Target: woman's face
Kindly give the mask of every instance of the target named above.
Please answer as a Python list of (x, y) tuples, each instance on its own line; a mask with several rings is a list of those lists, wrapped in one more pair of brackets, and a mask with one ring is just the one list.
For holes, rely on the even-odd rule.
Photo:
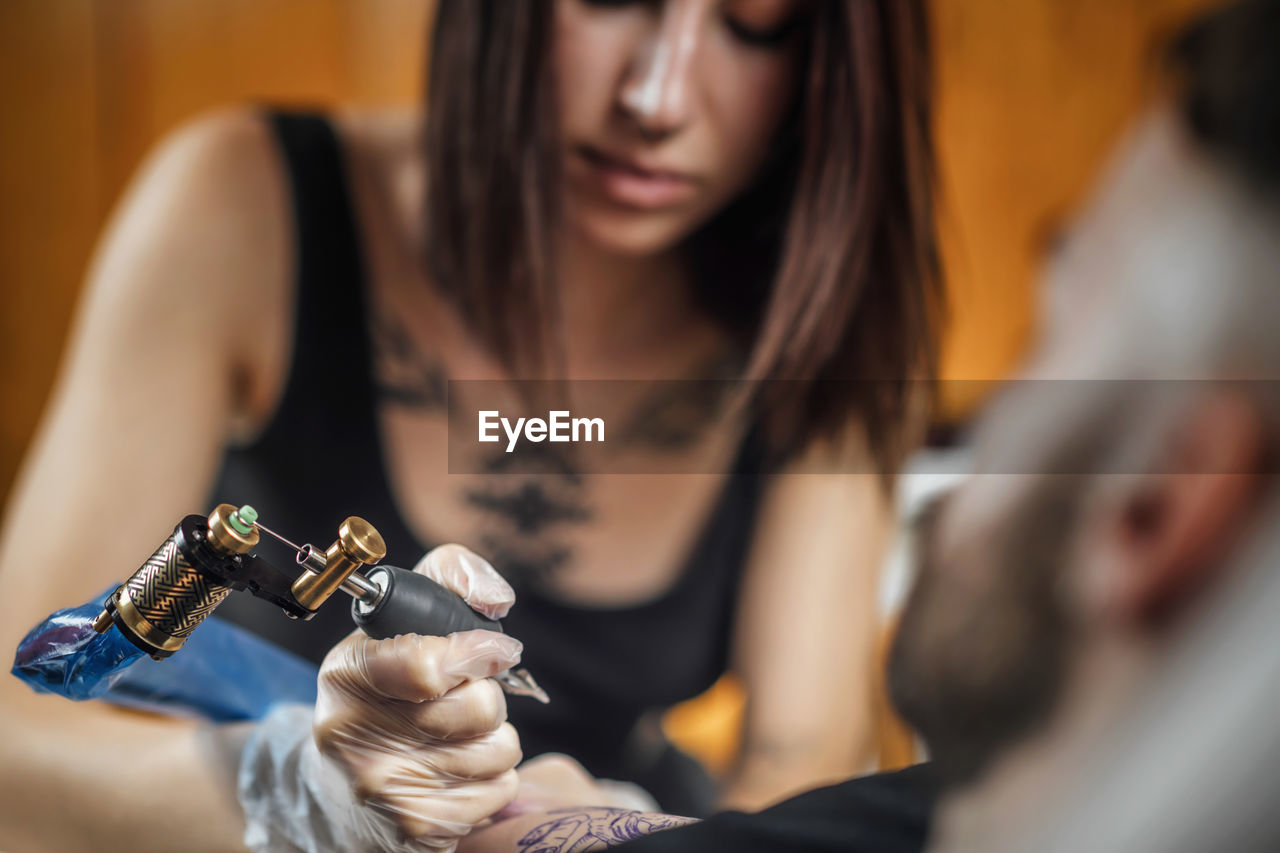
[(632, 255), (652, 254), (672, 248), (728, 204), (752, 182), (766, 158), (796, 90), (803, 0), (556, 0), (555, 56), (565, 176), (565, 211), (569, 224), (606, 250)]

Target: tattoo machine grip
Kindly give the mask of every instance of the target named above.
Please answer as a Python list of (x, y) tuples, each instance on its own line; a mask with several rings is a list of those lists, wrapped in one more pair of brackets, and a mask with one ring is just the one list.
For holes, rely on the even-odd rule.
[(352, 620), (369, 636), (375, 639), (385, 639), (403, 634), (446, 636), (456, 632), (480, 629), (503, 632), (500, 621), (486, 618), (471, 608), (460, 596), (426, 576), (399, 567), (383, 565), (367, 571), (366, 578), (382, 590), (375, 604), (369, 605), (357, 599), (352, 602)]

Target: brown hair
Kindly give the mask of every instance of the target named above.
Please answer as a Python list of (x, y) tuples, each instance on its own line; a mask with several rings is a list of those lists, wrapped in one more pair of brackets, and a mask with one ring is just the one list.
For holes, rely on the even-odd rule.
[[(853, 419), (861, 426), (881, 472), (893, 472), (911, 440), (920, 380), (934, 378), (941, 299), (932, 205), (933, 171), (927, 26), (923, 0), (828, 0), (811, 5), (800, 95), (768, 167), (752, 187), (689, 240), (700, 302), (746, 350), (751, 409), (776, 452), (790, 451), (838, 434)], [(538, 376), (554, 362), (560, 326), (551, 247), (559, 187), (550, 45), (553, 4), (526, 0), (441, 0), (435, 25), (427, 103), (428, 249), (432, 272), (480, 337), (517, 377)]]
[(1246, 179), (1255, 182), (1271, 192), (1280, 187), (1280, 75), (1280, 61), (1274, 48), (1280, 35), (1280, 3), (1275, 0), (1247, 0), (1212, 9), (1186, 27), (1168, 48), (1167, 62), (1181, 84), (1177, 99), (1185, 122), (1196, 139)]

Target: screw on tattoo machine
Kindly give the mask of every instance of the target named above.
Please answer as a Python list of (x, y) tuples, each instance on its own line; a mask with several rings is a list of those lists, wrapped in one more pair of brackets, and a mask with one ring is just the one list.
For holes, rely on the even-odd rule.
[[(380, 533), (364, 519), (351, 516), (340, 525), (337, 540), (323, 551), (310, 544), (299, 546), (259, 524), (253, 507), (219, 504), (207, 517), (188, 514), (146, 562), (110, 595), (92, 627), (103, 634), (113, 626), (135, 646), (159, 661), (179, 651), (188, 637), (232, 591), (246, 591), (279, 607), (292, 619), (309, 620), (338, 589), (352, 596), (352, 620), (369, 636), (378, 640), (409, 633), (441, 636), (477, 628), (502, 632), (501, 623), (478, 614), (458, 595), (424, 575), (393, 566), (376, 564), (385, 556), (386, 547)], [(253, 552), (260, 540), (259, 532), (266, 533), (296, 551), (301, 571), (295, 579)], [(494, 677), (507, 692), (547, 701), (548, 697), (525, 668), (504, 671)]]

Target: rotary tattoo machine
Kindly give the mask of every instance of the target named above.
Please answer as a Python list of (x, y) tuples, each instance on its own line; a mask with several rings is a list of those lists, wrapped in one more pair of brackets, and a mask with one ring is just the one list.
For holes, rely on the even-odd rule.
[[(381, 535), (368, 521), (352, 515), (339, 526), (337, 539), (323, 550), (309, 544), (298, 545), (262, 525), (253, 507), (219, 504), (208, 516), (186, 515), (147, 560), (126, 581), (111, 592), (89, 631), (83, 631), (85, 648), (106, 648), (93, 640), (93, 632), (116, 645), (109, 654), (119, 661), (140, 651), (159, 661), (179, 652), (190, 636), (232, 592), (245, 592), (279, 607), (288, 618), (307, 621), (340, 590), (351, 598), (351, 620), (374, 640), (410, 633), (440, 636), (475, 629), (503, 632), (502, 624), (475, 611), (458, 595), (424, 575), (390, 565), (378, 565), (387, 552)], [(492, 676), (507, 693), (549, 701), (527, 669), (515, 668)], [(262, 533), (272, 537), (296, 552), (299, 571), (287, 573), (254, 552)], [(14, 673), (35, 684), (19, 671), (25, 648), (35, 631), (20, 645)], [(128, 641), (132, 649), (109, 637), (114, 632)], [(39, 642), (47, 649), (51, 644), (41, 636)], [(75, 662), (85, 672), (93, 667)], [(85, 692), (72, 698), (86, 698), (93, 694)], [(105, 672), (118, 662), (99, 667)]]

